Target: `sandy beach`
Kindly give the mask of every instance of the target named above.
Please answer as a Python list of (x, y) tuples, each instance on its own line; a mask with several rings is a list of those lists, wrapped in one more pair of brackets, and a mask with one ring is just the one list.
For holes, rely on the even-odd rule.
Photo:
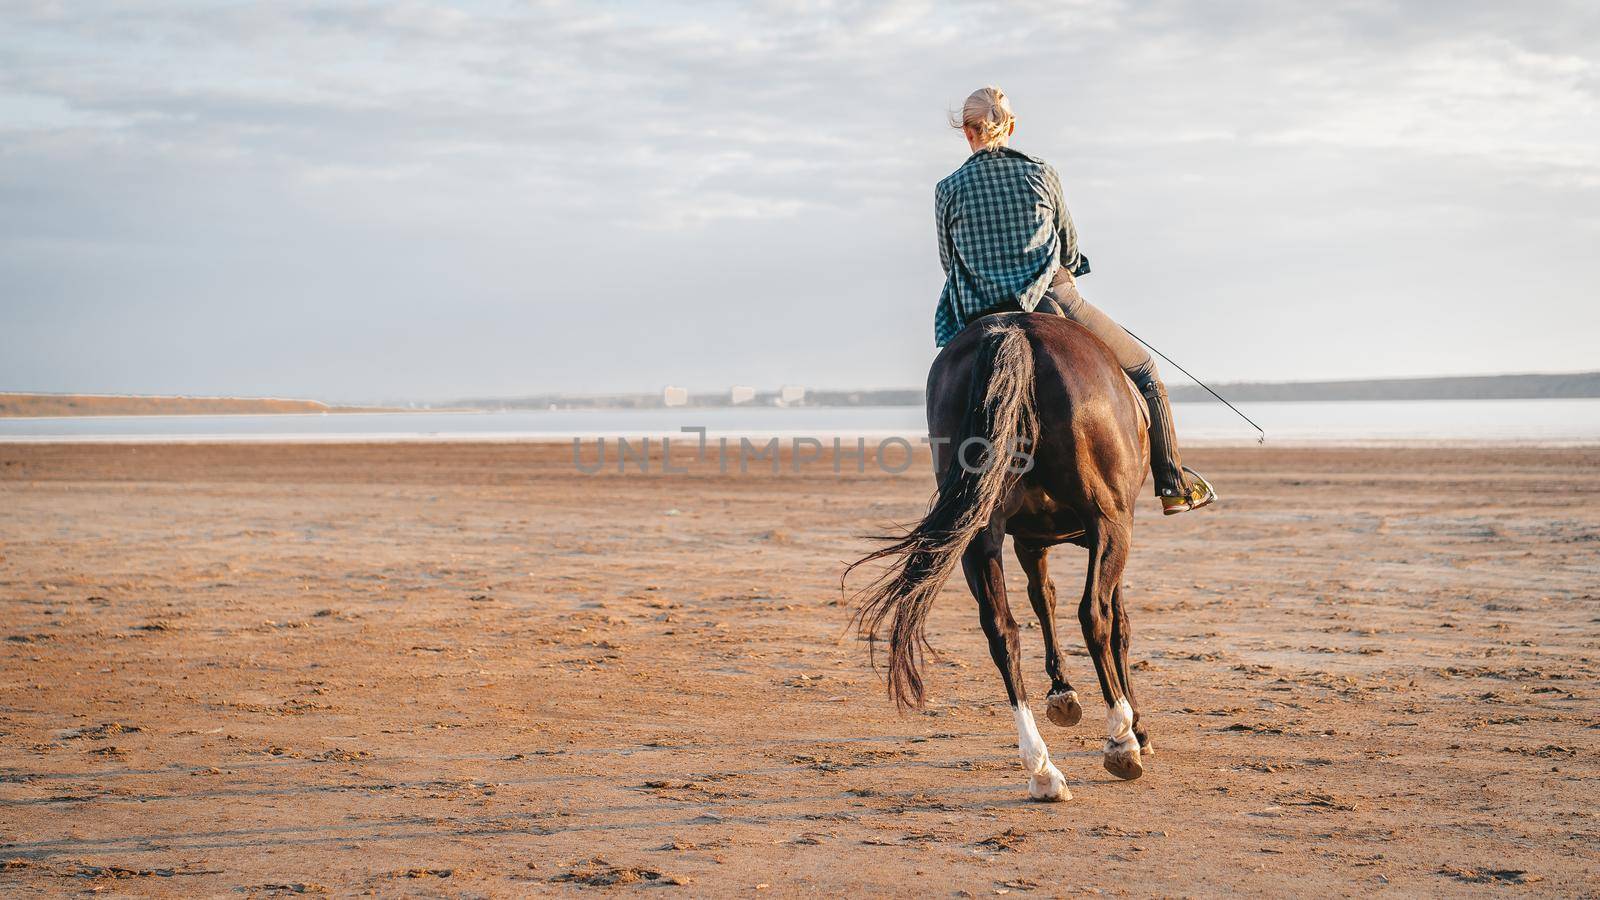
[[(1600, 449), (1197, 449), (1187, 456), (1224, 494), (1217, 508), (1166, 520), (1145, 497), (1127, 577), (1137, 686), (1156, 751), (1140, 781), (1117, 782), (1099, 766), (1105, 712), (1072, 615), (1064, 638), (1087, 715), (1076, 728), (1042, 727), (1075, 799), (1058, 805), (1028, 803), (1010, 714), (964, 585), (948, 586), (929, 629), (938, 649), (926, 712), (897, 715), (848, 624), (840, 570), (871, 546), (859, 537), (920, 516), (933, 484), (924, 458), (900, 476), (813, 463), (802, 472), (719, 472), (709, 463), (681, 475), (579, 474), (564, 444), (0, 445), (0, 891), (10, 895), (85, 891), (230, 896), (315, 892), (487, 896), (649, 889), (688, 896), (1201, 894), (1596, 895), (1600, 883)], [(1047, 684), (1020, 572), (1006, 559), (1036, 712)], [(1063, 599), (1080, 592), (1082, 551), (1064, 546), (1051, 555)]]

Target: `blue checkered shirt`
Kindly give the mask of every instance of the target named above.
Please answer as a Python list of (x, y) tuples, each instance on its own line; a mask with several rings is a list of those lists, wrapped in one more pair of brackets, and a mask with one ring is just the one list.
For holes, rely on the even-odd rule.
[(935, 315), (935, 341), (942, 348), (979, 312), (1013, 303), (1031, 312), (1050, 285), (1059, 266), (1076, 267), (1078, 255), (1076, 234), (1056, 171), (1043, 161), (1006, 147), (978, 151), (936, 187), (936, 216), (940, 260), (947, 277)]

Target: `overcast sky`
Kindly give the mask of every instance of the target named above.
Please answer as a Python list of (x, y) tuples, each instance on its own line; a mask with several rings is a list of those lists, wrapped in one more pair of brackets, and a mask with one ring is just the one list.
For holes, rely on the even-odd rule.
[(932, 356), (932, 312), (941, 283), (932, 220), (932, 186), (968, 154), (944, 118), (974, 87), (996, 82), (1010, 94), (1019, 120), (1014, 145), (1056, 164), (1094, 272), (1081, 282), (1085, 296), (1205, 378), (1269, 380), (1600, 369), (1600, 4), (1030, 2), (1002, 3), (320, 3), (0, 2), (0, 389), (261, 394), (367, 399), (796, 383), (833, 387), (919, 386)]

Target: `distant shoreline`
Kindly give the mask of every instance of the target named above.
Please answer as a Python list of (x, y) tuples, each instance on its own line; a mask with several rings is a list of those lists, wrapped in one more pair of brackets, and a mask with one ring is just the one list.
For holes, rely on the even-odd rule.
[[(1534, 399), (1600, 399), (1600, 372), (1521, 374), (1303, 382), (1238, 382), (1213, 385), (1222, 395), (1235, 402), (1282, 402)], [(661, 394), (632, 393), (599, 396), (550, 393), (522, 397), (462, 398), (449, 405), (489, 410), (665, 409)], [(798, 405), (821, 407), (923, 406), (923, 391), (918, 388), (807, 391)], [(692, 393), (687, 397), (687, 408), (779, 405), (777, 392), (767, 391), (742, 404), (733, 404), (728, 393)], [(1179, 376), (1169, 379), (1170, 398), (1176, 402), (1212, 401), (1211, 394)]]
[[(464, 398), (436, 404), (414, 404), (394, 401), (371, 405), (335, 405), (311, 399), (0, 392), (0, 418), (88, 416), (276, 414), (403, 412), (668, 409), (663, 392), (596, 395), (550, 393), (521, 396)], [(1235, 402), (1294, 402), (1581, 399), (1600, 398), (1600, 372), (1554, 373), (1304, 382), (1233, 382), (1214, 385), (1220, 394)], [(672, 408), (693, 409), (776, 406), (848, 407), (922, 406), (924, 396), (920, 388), (806, 391), (802, 400), (782, 402), (778, 391), (759, 391), (735, 405), (729, 393), (691, 393)], [(1173, 402), (1207, 401), (1213, 399), (1202, 387), (1173, 380), (1168, 386)]]
[(405, 411), (391, 407), (331, 405), (317, 400), (285, 398), (247, 398), (235, 397), (84, 394), (67, 394), (0, 392), (0, 418), (51, 418), (85, 416), (312, 414), (390, 412)]
[[(1549, 374), (1511, 374), (1503, 375), (1304, 382), (1239, 382), (1217, 385), (1217, 390), (1230, 400), (1248, 402), (1276, 402), (1454, 400), (1585, 399), (1600, 397), (1600, 372)], [(1173, 384), (1170, 388), (1172, 399), (1178, 401), (1212, 399), (1204, 389), (1192, 384)]]

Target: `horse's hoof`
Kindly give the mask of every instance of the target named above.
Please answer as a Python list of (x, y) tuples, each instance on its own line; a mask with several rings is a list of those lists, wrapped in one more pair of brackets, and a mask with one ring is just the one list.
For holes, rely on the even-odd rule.
[(1103, 756), (1103, 763), (1105, 770), (1120, 779), (1127, 780), (1134, 780), (1140, 777), (1143, 772), (1139, 751), (1136, 746), (1125, 749), (1108, 749)]
[(1065, 785), (1064, 779), (1059, 770), (1052, 766), (1043, 773), (1030, 776), (1029, 785), (1029, 795), (1031, 800), (1042, 802), (1058, 802), (1072, 799), (1072, 795)]
[(1070, 727), (1076, 725), (1082, 718), (1082, 709), (1076, 691), (1068, 691), (1063, 693), (1050, 696), (1047, 703), (1047, 717), (1053, 724), (1063, 727)]
[(1141, 756), (1150, 756), (1154, 754), (1153, 744), (1147, 738), (1140, 746), (1140, 752)]

